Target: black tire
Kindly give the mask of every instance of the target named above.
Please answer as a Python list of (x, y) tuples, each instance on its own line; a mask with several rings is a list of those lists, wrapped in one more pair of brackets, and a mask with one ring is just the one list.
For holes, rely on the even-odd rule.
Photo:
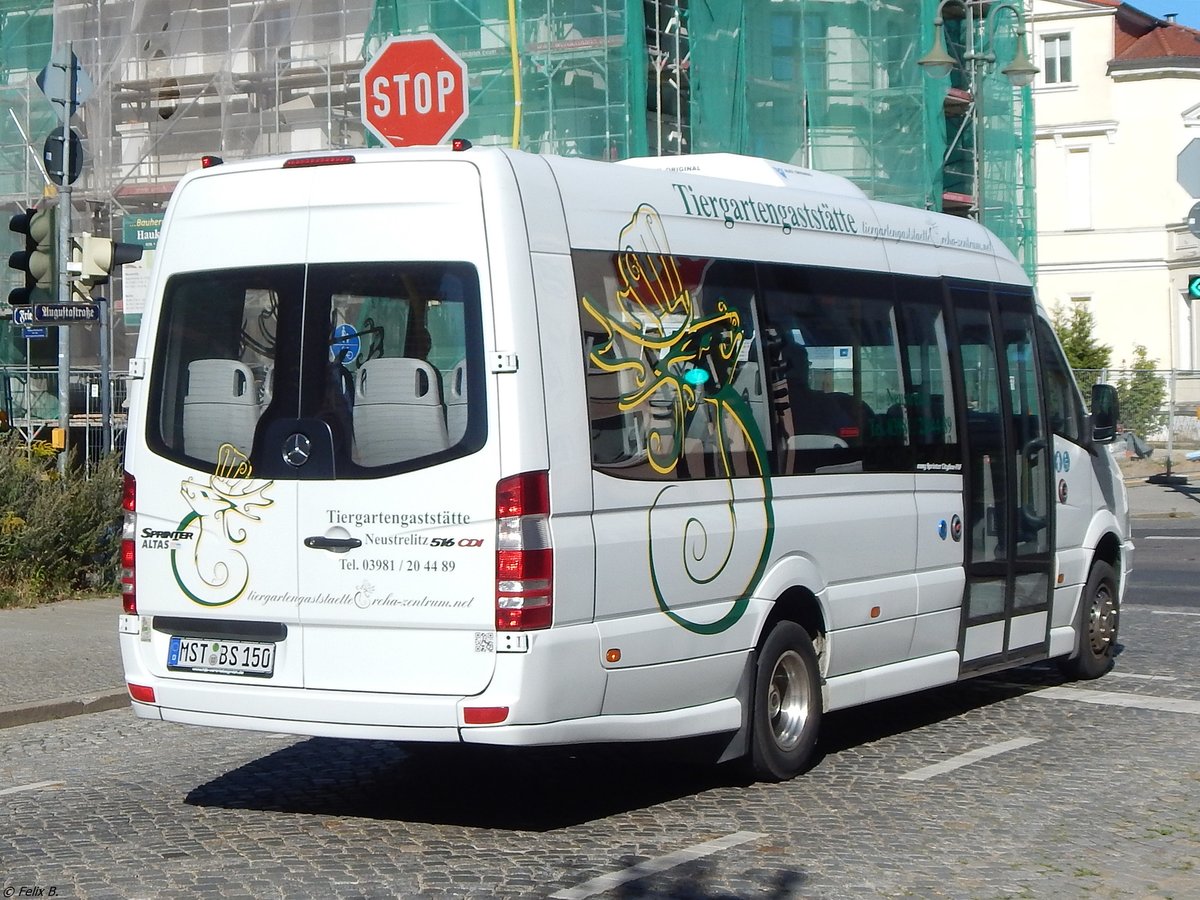
[(1116, 649), (1119, 620), (1118, 592), (1116, 574), (1110, 565), (1101, 560), (1093, 564), (1082, 593), (1077, 621), (1077, 650), (1074, 656), (1062, 661), (1061, 667), (1065, 675), (1078, 679), (1095, 679), (1107, 673), (1112, 667)]
[(809, 637), (803, 628), (791, 621), (781, 621), (774, 626), (764, 642), (758, 655), (751, 718), (749, 753), (746, 760), (751, 775), (759, 780), (780, 782), (803, 772), (809, 762), (817, 739), (822, 713), (822, 701), (816, 653)]

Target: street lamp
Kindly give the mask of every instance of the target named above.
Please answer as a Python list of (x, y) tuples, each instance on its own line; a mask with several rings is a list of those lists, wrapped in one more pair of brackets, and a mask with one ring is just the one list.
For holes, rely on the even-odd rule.
[[(961, 11), (965, 18), (966, 46), (961, 63), (967, 74), (974, 148), (972, 174), (974, 181), (976, 219), (983, 219), (983, 163), (982, 152), (983, 122), (979, 110), (983, 77), (993, 70), (997, 60), (994, 49), (997, 22), (1002, 11), (1011, 12), (1016, 20), (1016, 46), (1012, 58), (1000, 71), (1015, 88), (1029, 86), (1039, 71), (1028, 55), (1023, 9), (1017, 3), (986, 0), (941, 0), (937, 7), (933, 23), (934, 29), (931, 49), (917, 63), (932, 78), (943, 78), (961, 64), (947, 52), (943, 34), (945, 20), (943, 14), (948, 6)], [(976, 50), (976, 14), (983, 18), (986, 27), (982, 42)]]

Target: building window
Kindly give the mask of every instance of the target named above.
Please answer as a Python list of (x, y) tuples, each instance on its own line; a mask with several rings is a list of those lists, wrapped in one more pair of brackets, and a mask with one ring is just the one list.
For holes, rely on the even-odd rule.
[(1092, 181), (1090, 152), (1088, 148), (1070, 148), (1066, 154), (1064, 188), (1065, 229), (1070, 230), (1086, 230), (1092, 228)]
[(1072, 82), (1071, 40), (1069, 33), (1043, 36), (1043, 75), (1045, 84), (1063, 84)]
[(796, 78), (797, 38), (796, 39), (797, 18), (790, 13), (779, 13), (771, 15), (771, 80), (782, 82), (793, 82)]

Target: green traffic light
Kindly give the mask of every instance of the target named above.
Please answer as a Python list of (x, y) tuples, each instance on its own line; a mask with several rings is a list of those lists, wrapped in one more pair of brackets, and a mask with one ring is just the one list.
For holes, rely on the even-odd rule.
[(1200, 299), (1200, 275), (1196, 274), (1188, 276), (1187, 292), (1190, 297)]

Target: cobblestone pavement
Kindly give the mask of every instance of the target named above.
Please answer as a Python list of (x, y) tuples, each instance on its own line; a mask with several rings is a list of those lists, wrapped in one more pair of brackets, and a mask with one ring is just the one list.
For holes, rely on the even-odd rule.
[[(744, 785), (730, 771), (682, 762), (677, 754), (618, 747), (528, 754), (438, 749), (417, 752), (390, 745), (141, 723), (126, 708), (0, 729), (0, 897), (161, 898), (608, 897), (713, 898), (1200, 898), (1200, 605), (1195, 575), (1200, 533), (1192, 496), (1155, 493), (1159, 516), (1138, 520), (1138, 573), (1120, 624), (1123, 648), (1114, 671), (1096, 682), (1064, 684), (1050, 664), (1019, 670), (827, 716), (814, 770), (784, 785)], [(118, 600), (4, 613), (0, 629), (0, 707), (49, 708), (44, 699), (93, 693), (120, 683), (113, 629)], [(974, 763), (949, 768), (973, 753)]]
[[(1129, 605), (1122, 626), (1124, 647), (1116, 672), (1096, 682), (1063, 686), (1052, 666), (1035, 667), (828, 716), (819, 761), (809, 774), (780, 785), (743, 785), (723, 770), (681, 764), (670, 756), (619, 748), (571, 753), (412, 752), (390, 745), (166, 726), (136, 721), (126, 709), (5, 729), (0, 761), (0, 894), (30, 887), (83, 898), (386, 897), (582, 897), (605, 885), (592, 878), (647, 873), (608, 890), (606, 897), (744, 898), (759, 897), (1200, 897), (1200, 665), (1194, 656), (1200, 616)], [(988, 759), (921, 780), (919, 770), (964, 753), (1019, 739), (1028, 743)], [(1072, 694), (1052, 700), (1055, 687), (1135, 703), (1183, 700), (1182, 711), (1081, 702)], [(657, 860), (722, 837), (725, 848), (655, 873)]]

